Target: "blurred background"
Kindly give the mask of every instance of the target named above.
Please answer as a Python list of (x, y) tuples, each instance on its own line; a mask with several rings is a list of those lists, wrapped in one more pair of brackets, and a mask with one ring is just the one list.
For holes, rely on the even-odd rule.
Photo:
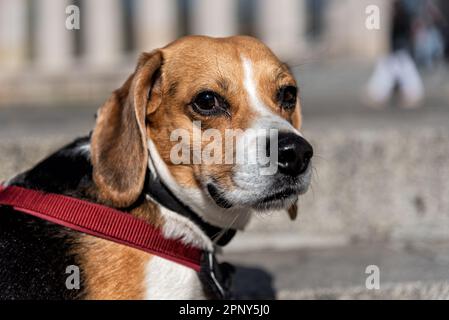
[[(286, 213), (274, 212), (254, 217), (247, 231), (238, 235), (224, 253), (224, 258), (238, 265), (237, 289), (241, 297), (278, 298), (384, 298), (449, 298), (449, 75), (447, 64), (449, 37), (449, 1), (423, 0), (98, 0), (0, 0), (0, 181), (26, 168), (73, 138), (88, 133), (93, 125), (96, 110), (133, 70), (139, 53), (160, 47), (181, 36), (189, 34), (220, 36), (243, 34), (256, 36), (268, 44), (294, 71), (299, 83), (304, 117), (304, 133), (315, 147), (313, 188), (300, 200), (298, 221), (290, 222)], [(380, 290), (370, 290), (365, 285), (368, 265), (377, 265), (380, 271)]]

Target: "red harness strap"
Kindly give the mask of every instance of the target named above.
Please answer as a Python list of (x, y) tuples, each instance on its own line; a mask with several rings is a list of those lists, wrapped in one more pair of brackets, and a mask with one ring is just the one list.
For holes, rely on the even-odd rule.
[(67, 196), (33, 190), (15, 186), (9, 186), (5, 187), (0, 185), (0, 205), (12, 206), (14, 209), (81, 232), (109, 240), (135, 248), (181, 264), (199, 272), (203, 250), (186, 245), (179, 240), (164, 238), (160, 229), (156, 228), (148, 223), (131, 215), (109, 207)]

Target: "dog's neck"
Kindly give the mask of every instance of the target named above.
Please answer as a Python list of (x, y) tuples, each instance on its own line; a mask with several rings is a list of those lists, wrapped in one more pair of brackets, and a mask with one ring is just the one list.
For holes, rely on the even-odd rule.
[(148, 143), (149, 156), (148, 165), (149, 171), (162, 182), (171, 193), (176, 195), (179, 201), (189, 208), (204, 221), (213, 226), (225, 229), (230, 229), (241, 230), (248, 224), (251, 214), (251, 210), (247, 208), (237, 208), (225, 209), (218, 206), (203, 192), (196, 188), (190, 188), (184, 187), (178, 184), (161, 157), (153, 141), (149, 138)]
[(227, 229), (214, 226), (206, 222), (189, 207), (179, 200), (163, 182), (150, 170), (148, 169), (144, 191), (146, 198), (158, 204), (169, 212), (176, 213), (192, 222), (211, 240), (218, 245), (223, 246), (227, 244), (234, 236), (236, 232), (234, 229)]

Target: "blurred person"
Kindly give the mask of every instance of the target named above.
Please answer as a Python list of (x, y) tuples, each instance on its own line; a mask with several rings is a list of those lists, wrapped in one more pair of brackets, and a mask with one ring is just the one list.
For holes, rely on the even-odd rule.
[(423, 98), (424, 94), (423, 84), (415, 63), (412, 58), (413, 46), (412, 24), (414, 16), (411, 9), (415, 7), (418, 2), (411, 0), (396, 0), (393, 4), (390, 40), (390, 53), (386, 56), (381, 58), (378, 62), (368, 84), (368, 97), (373, 107), (381, 107), (385, 105), (395, 93), (396, 88), (400, 94), (401, 101), (400, 105), (405, 108), (413, 108), (418, 107), (420, 102)]
[(309, 40), (318, 42), (322, 37), (324, 29), (325, 22), (324, 21), (325, 15), (325, 11), (327, 4), (328, 0), (307, 0), (306, 2), (307, 14), (306, 29)]
[(444, 40), (445, 50), (445, 56), (447, 61), (449, 62), (449, 20), (448, 22), (449, 16), (449, 1), (445, 0), (440, 0), (439, 4), (442, 16), (444, 18), (444, 22), (442, 26), (441, 27)]
[(417, 13), (413, 27), (414, 27), (413, 33), (414, 37), (414, 55), (418, 65), (428, 69), (434, 69), (436, 63), (443, 60), (444, 54), (444, 41), (442, 32), (444, 29), (446, 22), (442, 13), (432, 0), (427, 0), (421, 2), (420, 10)]

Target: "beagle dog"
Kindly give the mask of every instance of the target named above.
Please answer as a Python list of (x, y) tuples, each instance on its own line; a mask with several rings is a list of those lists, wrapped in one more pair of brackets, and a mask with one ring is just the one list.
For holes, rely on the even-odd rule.
[[(163, 48), (141, 54), (134, 72), (119, 89), (115, 90), (98, 112), (95, 127), (90, 135), (79, 139), (59, 150), (29, 170), (11, 179), (7, 184), (70, 196), (121, 209), (161, 229), (165, 237), (180, 239), (187, 244), (213, 252), (228, 242), (237, 231), (245, 228), (252, 213), (265, 210), (286, 209), (294, 219), (298, 196), (307, 190), (311, 177), (312, 146), (300, 135), (301, 112), (297, 94), (297, 84), (290, 70), (262, 43), (254, 38), (243, 36), (220, 38), (189, 36), (177, 40)], [(16, 211), (3, 205), (0, 209), (0, 299), (202, 299), (211, 297), (198, 273), (184, 266), (127, 246), (75, 231)], [(206, 155), (219, 142), (216, 134), (212, 140), (203, 133), (211, 129), (221, 137), (238, 130), (231, 145), (242, 146), (258, 160), (260, 151), (255, 142), (267, 130), (276, 133), (276, 139), (271, 141), (271, 134), (263, 136), (270, 159), (275, 158), (275, 170), (268, 174), (261, 173), (261, 168), (268, 166), (257, 161), (225, 161), (225, 152), (213, 158), (220, 162), (196, 161), (194, 154), (201, 148)], [(70, 290), (66, 287), (66, 268), (71, 265), (80, 267), (80, 289)], [(200, 134), (197, 143), (190, 144), (173, 134), (181, 129), (191, 137)], [(179, 150), (189, 152), (183, 161), (173, 161)], [(228, 148), (219, 146), (215, 151)]]

